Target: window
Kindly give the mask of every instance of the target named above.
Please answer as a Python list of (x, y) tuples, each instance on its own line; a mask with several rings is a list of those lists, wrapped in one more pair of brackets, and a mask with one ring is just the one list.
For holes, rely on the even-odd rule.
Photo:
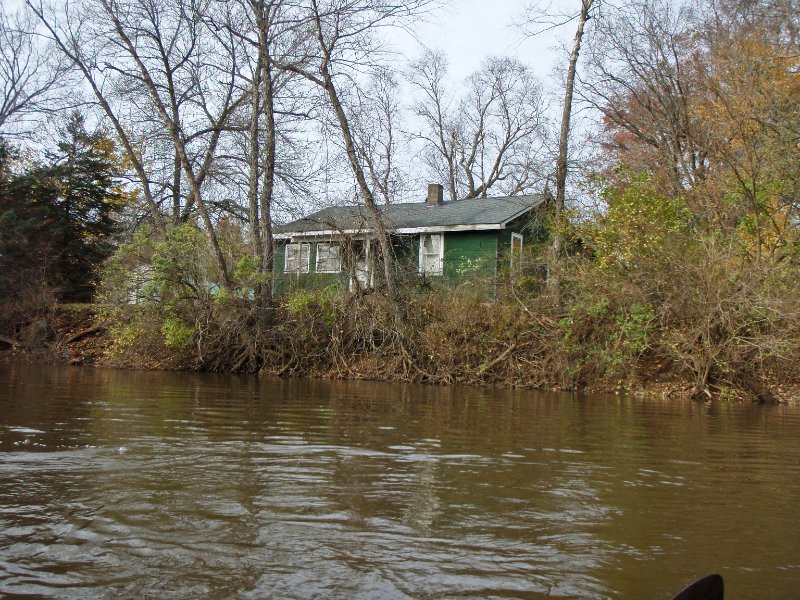
[(420, 240), (419, 272), (431, 275), (442, 275), (443, 271), (443, 234), (421, 234)]
[(511, 232), (511, 251), (510, 264), (512, 272), (518, 272), (520, 268), (522, 255), (523, 237), (522, 235)]
[(309, 273), (310, 248), (310, 244), (306, 243), (286, 244), (284, 272), (289, 273)]
[(340, 247), (339, 244), (327, 243), (317, 243), (316, 265), (315, 270), (319, 273), (339, 273), (341, 269)]

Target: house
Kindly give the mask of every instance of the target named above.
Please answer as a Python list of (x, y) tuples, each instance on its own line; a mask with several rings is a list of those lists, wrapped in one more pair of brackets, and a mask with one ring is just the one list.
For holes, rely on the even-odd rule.
[[(429, 186), (427, 201), (380, 206), (381, 216), (402, 272), (432, 283), (438, 281), (452, 283), (478, 280), (494, 282), (518, 261), (524, 245), (543, 237), (540, 213), (545, 201), (542, 196), (511, 196), (443, 201), (443, 186), (434, 184)], [(338, 285), (351, 289), (372, 287), (382, 272), (376, 266), (379, 250), (375, 242), (372, 222), (364, 206), (333, 206), (303, 218), (275, 228), (274, 290), (277, 295), (294, 287), (315, 288)]]

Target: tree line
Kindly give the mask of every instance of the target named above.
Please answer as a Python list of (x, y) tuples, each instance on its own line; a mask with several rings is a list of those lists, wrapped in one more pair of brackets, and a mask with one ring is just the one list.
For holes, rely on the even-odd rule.
[[(147, 237), (149, 256), (187, 226), (196, 229), (209, 265), (204, 276), (231, 297), (241, 296), (245, 279), (257, 310), (271, 312), (272, 226), (299, 208), (335, 202), (363, 204), (375, 227), (387, 299), (400, 305), (391, 245), (381, 221), (380, 205), (407, 200), (423, 179), (442, 182), (450, 199), (540, 192), (552, 198), (551, 244), (531, 251), (530, 264), (547, 264), (547, 287), (527, 286), (524, 276), (509, 293), (520, 311), (550, 314), (561, 338), (562, 368), (555, 377), (568, 387), (596, 379), (626, 378), (645, 359), (689, 374), (698, 395), (728, 384), (757, 391), (766, 375), (800, 351), (783, 332), (794, 331), (798, 234), (798, 161), (800, 150), (800, 43), (796, 0), (639, 0), (619, 6), (581, 0), (564, 16), (531, 4), (520, 12), (516, 26), (532, 35), (556, 25), (575, 31), (557, 79), (546, 85), (522, 60), (500, 55), (487, 58), (459, 87), (449, 78), (446, 54), (431, 48), (404, 66), (385, 48), (385, 32), (437, 13), (443, 3), (433, 0), (225, 0), (80, 0), (50, 3), (27, 0), (24, 9), (0, 12), (1, 67), (0, 132), (3, 142), (2, 214), (22, 215), (0, 243), (37, 237), (12, 234), (43, 202), (60, 207), (70, 195), (32, 189), (20, 194), (16, 180), (34, 181), (43, 161), (29, 150), (37, 128), (63, 114), (87, 147), (108, 149), (92, 185), (107, 191), (106, 202), (74, 217), (64, 208), (63, 231), (103, 223), (103, 251), (91, 247), (92, 235), (64, 234), (87, 242), (81, 281), (70, 281), (60, 266), (48, 280), (67, 299), (80, 297), (117, 244)], [(0, 259), (16, 266), (27, 249), (19, 245), (17, 255), (6, 250)], [(392, 329), (404, 329), (403, 310), (394, 310)], [(63, 170), (66, 153), (50, 165)], [(48, 261), (65, 265), (67, 252)]]

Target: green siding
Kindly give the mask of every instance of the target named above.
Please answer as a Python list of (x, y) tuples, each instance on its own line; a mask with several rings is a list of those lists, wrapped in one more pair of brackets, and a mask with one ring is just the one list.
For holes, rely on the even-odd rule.
[(274, 281), (273, 290), (275, 294), (282, 294), (294, 289), (320, 289), (334, 285), (343, 287), (347, 287), (347, 272), (343, 263), (341, 273), (315, 273), (316, 259), (316, 243), (310, 241), (309, 273), (285, 273), (285, 253), (287, 242), (278, 240), (275, 244), (274, 269), (273, 273)]
[(501, 253), (506, 253), (510, 250), (511, 236), (511, 232), (523, 235), (523, 248), (529, 247), (534, 244), (540, 244), (546, 241), (549, 237), (549, 233), (539, 213), (534, 212), (533, 214), (524, 216), (509, 224), (508, 228), (500, 232), (499, 249)]
[[(431, 283), (444, 282), (457, 285), (465, 282), (486, 281), (494, 281), (498, 241), (498, 231), (478, 231), (474, 232), (444, 232), (443, 276), (428, 276)], [(419, 235), (397, 237), (394, 246), (398, 266), (400, 270), (413, 278), (418, 278), (420, 239)]]
[(481, 281), (493, 284), (495, 274), (498, 248), (498, 231), (476, 231), (474, 232), (462, 232), (446, 233), (444, 237), (444, 277), (450, 282), (458, 284)]
[[(431, 282), (445, 282), (458, 285), (465, 282), (494, 284), (496, 273), (499, 234), (504, 232), (491, 231), (487, 232), (453, 232), (444, 234), (444, 277), (432, 277)], [(317, 289), (333, 285), (347, 286), (347, 268), (343, 263), (343, 272), (337, 274), (319, 273), (314, 272), (316, 261), (316, 243), (311, 241), (309, 273), (294, 274), (284, 273), (286, 241), (280, 241), (275, 244), (274, 276), (274, 294), (282, 294), (294, 289)], [(393, 237), (393, 245), (399, 269), (414, 279), (418, 276), (419, 250), (420, 239), (418, 235)], [(375, 274), (380, 280), (380, 269)]]
[[(539, 214), (535, 212), (513, 222), (505, 230), (453, 232), (444, 232), (444, 255), (443, 276), (427, 277), (428, 282), (433, 284), (442, 283), (451, 285), (470, 284), (484, 285), (490, 294), (494, 294), (497, 282), (508, 276), (508, 264), (512, 232), (522, 234), (524, 249), (547, 241), (548, 233)], [(333, 285), (341, 286), (345, 290), (348, 286), (348, 269), (343, 259), (342, 272), (337, 274), (319, 274), (314, 272), (316, 260), (316, 242), (310, 242), (310, 272), (301, 274), (285, 274), (284, 270), (286, 241), (278, 241), (275, 246), (274, 290), (277, 295), (296, 288), (317, 289)], [(420, 236), (415, 235), (392, 236), (392, 244), (400, 271), (411, 285), (418, 285), (421, 281), (418, 271)], [(380, 285), (382, 269), (373, 262), (375, 285)], [(380, 250), (374, 245), (372, 255), (376, 258)]]

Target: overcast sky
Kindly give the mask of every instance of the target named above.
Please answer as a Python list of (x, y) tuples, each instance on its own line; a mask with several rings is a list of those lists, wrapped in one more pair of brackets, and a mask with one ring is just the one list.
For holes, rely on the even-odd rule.
[[(450, 59), (451, 75), (454, 81), (461, 81), (476, 69), (484, 57), (491, 55), (515, 56), (533, 68), (540, 78), (544, 79), (550, 76), (554, 64), (563, 52), (558, 47), (560, 43), (570, 40), (575, 33), (570, 25), (549, 31), (528, 39), (515, 24), (520, 22), (527, 0), (453, 0), (448, 7), (430, 16), (427, 22), (416, 25), (415, 32), (420, 42), (432, 49), (443, 49)], [(409, 36), (397, 33), (395, 45), (402, 54), (413, 60), (419, 53), (419, 43)], [(554, 0), (551, 10), (570, 13), (578, 10), (579, 4), (577, 0)]]
[[(416, 25), (414, 33), (419, 41), (407, 34), (396, 31), (389, 36), (404, 64), (420, 55), (420, 42), (429, 48), (445, 50), (450, 60), (451, 81), (461, 81), (475, 70), (483, 58), (492, 55), (515, 56), (533, 68), (540, 78), (545, 79), (551, 75), (554, 64), (564, 52), (558, 45), (571, 41), (575, 29), (571, 24), (544, 33), (528, 39), (515, 24), (519, 23), (530, 0), (449, 0), (449, 7), (441, 9), (430, 15), (427, 20)], [(579, 6), (579, 0), (550, 0), (550, 12), (577, 13)], [(18, 9), (24, 4), (24, 0), (0, 0), (7, 9)]]

